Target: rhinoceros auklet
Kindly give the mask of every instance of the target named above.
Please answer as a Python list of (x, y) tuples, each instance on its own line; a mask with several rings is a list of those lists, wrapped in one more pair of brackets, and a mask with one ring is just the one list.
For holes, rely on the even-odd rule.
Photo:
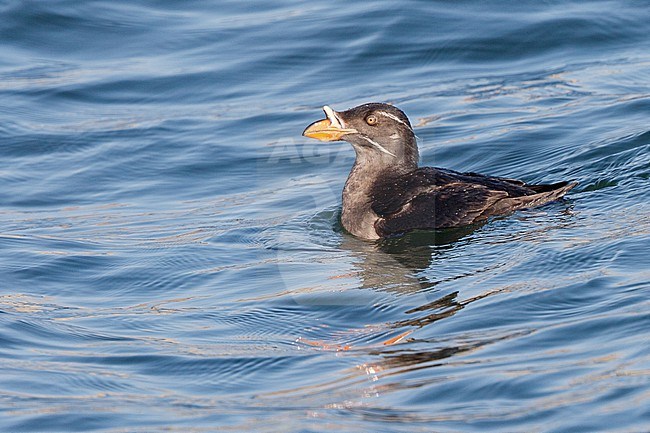
[(416, 137), (408, 118), (400, 109), (384, 103), (369, 103), (341, 112), (336, 112), (328, 106), (323, 107), (326, 118), (313, 123), (304, 130), (303, 135), (323, 141), (345, 140), (352, 145), (356, 153), (356, 159), (343, 190), (342, 224), (347, 231), (360, 238), (375, 239), (393, 236), (417, 229), (440, 229), (464, 226), (484, 220), (492, 216), (507, 214), (519, 209), (541, 205), (558, 199), (578, 183), (572, 182), (538, 185), (532, 185), (516, 180), (430, 167), (417, 167), (419, 158)]

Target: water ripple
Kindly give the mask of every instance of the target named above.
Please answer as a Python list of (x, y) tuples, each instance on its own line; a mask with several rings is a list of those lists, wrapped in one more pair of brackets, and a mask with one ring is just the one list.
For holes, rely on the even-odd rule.
[[(331, 431), (645, 431), (648, 423), (649, 356), (647, 340), (650, 221), (647, 202), (650, 171), (648, 8), (639, 1), (508, 2), (498, 5), (477, 1), (358, 4), (340, 2), (306, 4), (290, 0), (261, 4), (238, 2), (119, 2), (5, 2), (0, 30), (0, 203), (0, 360), (0, 431)], [(351, 238), (340, 225), (340, 192), (355, 155), (349, 145), (310, 142), (299, 135), (327, 103), (340, 110), (369, 101), (389, 101), (404, 109), (414, 123), (424, 164), (510, 176), (533, 182), (579, 181), (565, 200), (458, 230), (415, 233), (374, 243)]]

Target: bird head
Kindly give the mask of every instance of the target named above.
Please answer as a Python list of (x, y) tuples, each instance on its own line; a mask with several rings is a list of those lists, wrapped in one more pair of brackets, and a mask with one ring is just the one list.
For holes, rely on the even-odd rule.
[(339, 113), (328, 106), (322, 107), (327, 117), (311, 124), (303, 132), (304, 136), (324, 141), (345, 141), (351, 144), (355, 150), (358, 163), (370, 163), (384, 167), (398, 166), (413, 169), (417, 167), (418, 159), (418, 152), (415, 134), (407, 117), (401, 110), (391, 105), (382, 103), (367, 103)]

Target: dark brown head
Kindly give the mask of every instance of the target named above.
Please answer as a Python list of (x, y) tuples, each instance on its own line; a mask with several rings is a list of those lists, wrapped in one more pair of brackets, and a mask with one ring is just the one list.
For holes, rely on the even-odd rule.
[(415, 134), (406, 115), (399, 109), (391, 105), (382, 103), (367, 103), (342, 112), (336, 112), (328, 106), (322, 107), (327, 118), (313, 123), (306, 128), (302, 135), (324, 141), (334, 141), (343, 140), (349, 142), (355, 150), (358, 164), (370, 164), (379, 169), (388, 168), (413, 169), (417, 167), (418, 159), (418, 152)]

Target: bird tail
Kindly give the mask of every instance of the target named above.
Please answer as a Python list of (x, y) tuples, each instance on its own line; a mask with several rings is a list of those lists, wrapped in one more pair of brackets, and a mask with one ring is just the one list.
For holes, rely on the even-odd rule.
[(562, 196), (571, 189), (575, 187), (579, 182), (571, 182), (565, 181), (552, 184), (530, 185), (526, 185), (526, 187), (531, 189), (538, 193), (555, 193), (558, 198)]
[(509, 213), (518, 210), (540, 206), (558, 200), (579, 183), (575, 182), (560, 182), (560, 183), (541, 185), (526, 185), (526, 187), (535, 191), (535, 194), (513, 197), (503, 198), (497, 201), (489, 208), (485, 210), (481, 216), (488, 216)]

